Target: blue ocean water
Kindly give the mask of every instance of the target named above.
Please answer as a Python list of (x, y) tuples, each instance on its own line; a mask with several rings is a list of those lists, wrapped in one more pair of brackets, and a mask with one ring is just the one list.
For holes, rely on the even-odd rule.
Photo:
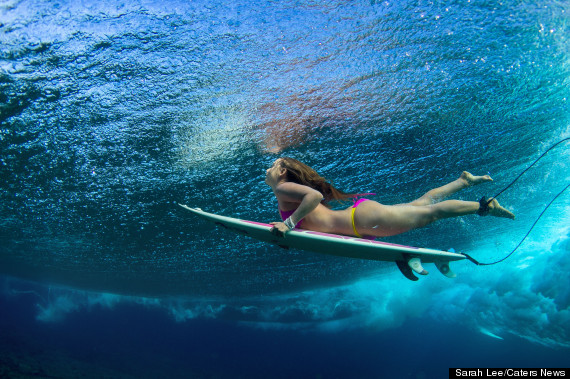
[[(496, 266), (478, 267), (466, 261), (452, 265), (458, 277), (450, 281), (428, 266), (432, 274), (413, 284), (401, 276), (395, 265), (283, 250), (224, 231), (184, 213), (175, 203), (179, 202), (224, 215), (268, 222), (278, 218), (276, 201), (263, 181), (265, 170), (277, 156), (287, 155), (305, 161), (346, 192), (376, 192), (375, 200), (388, 204), (410, 201), (434, 187), (455, 179), (464, 170), (493, 176), (495, 182), (468, 189), (457, 196), (468, 201), (495, 194), (554, 143), (570, 135), (569, 3), (565, 1), (447, 1), (259, 2), (153, 1), (91, 2), (9, 0), (0, 4), (0, 270), (2, 277), (0, 344), (0, 375), (11, 377), (330, 377), (447, 378), (448, 367), (566, 367), (570, 343), (569, 220), (570, 197), (565, 193), (549, 208), (522, 247), (508, 261)], [(499, 198), (502, 204), (517, 215), (516, 221), (476, 217), (448, 220), (386, 240), (391, 242), (467, 252), (481, 261), (497, 260), (515, 247), (551, 199), (570, 182), (568, 144), (553, 150)]]

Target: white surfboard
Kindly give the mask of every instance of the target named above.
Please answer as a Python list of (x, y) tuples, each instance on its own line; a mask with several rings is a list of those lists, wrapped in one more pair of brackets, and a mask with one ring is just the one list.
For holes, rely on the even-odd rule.
[(445, 276), (453, 278), (455, 274), (449, 269), (449, 262), (466, 259), (465, 255), (453, 252), (407, 246), (341, 235), (331, 234), (299, 229), (294, 229), (286, 233), (283, 238), (270, 232), (273, 226), (269, 224), (227, 217), (202, 211), (200, 208), (192, 208), (185, 205), (179, 204), (183, 208), (215, 224), (237, 233), (285, 248), (292, 248), (345, 257), (371, 260), (396, 262), (398, 267), (409, 280), (419, 280), (411, 271), (427, 276), (428, 272), (423, 268), (422, 263), (433, 263)]

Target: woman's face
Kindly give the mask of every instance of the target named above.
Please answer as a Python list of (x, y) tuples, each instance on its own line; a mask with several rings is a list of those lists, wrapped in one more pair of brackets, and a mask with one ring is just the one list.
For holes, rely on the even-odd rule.
[(272, 166), (268, 169), (266, 171), (265, 183), (269, 185), (269, 186), (273, 186), (277, 184), (286, 170), (285, 169), (281, 167), (281, 159), (276, 159), (278, 160), (275, 160)]

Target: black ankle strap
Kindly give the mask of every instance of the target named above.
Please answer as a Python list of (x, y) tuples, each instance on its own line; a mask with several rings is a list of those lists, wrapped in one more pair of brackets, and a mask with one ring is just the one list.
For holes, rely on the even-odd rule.
[(489, 213), (489, 203), (492, 201), (487, 201), (486, 197), (484, 195), (479, 201), (480, 206), (477, 212), (478, 215), (481, 216), (487, 216)]

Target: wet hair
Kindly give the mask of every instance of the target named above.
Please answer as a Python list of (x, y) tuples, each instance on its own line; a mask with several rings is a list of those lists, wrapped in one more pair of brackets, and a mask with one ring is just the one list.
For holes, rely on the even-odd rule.
[(342, 202), (354, 198), (357, 194), (346, 193), (337, 189), (324, 178), (319, 175), (315, 170), (303, 163), (293, 158), (283, 157), (280, 161), (280, 166), (286, 169), (286, 177), (287, 181), (296, 183), (310, 187), (322, 193), (324, 198), (322, 203), (327, 206), (329, 202), (334, 201)]

